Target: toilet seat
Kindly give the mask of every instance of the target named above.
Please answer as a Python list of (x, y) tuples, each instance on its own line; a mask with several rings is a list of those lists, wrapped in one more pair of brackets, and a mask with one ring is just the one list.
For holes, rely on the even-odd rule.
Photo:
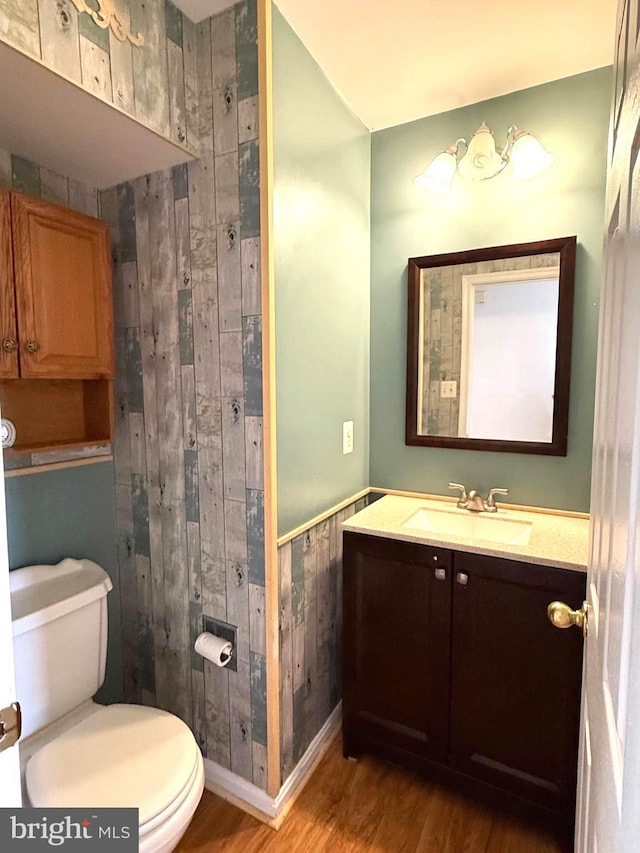
[(175, 799), (171, 801), (165, 809), (148, 820), (139, 822), (140, 841), (146, 835), (152, 833), (162, 824), (168, 821), (174, 813), (180, 810), (184, 802), (189, 798), (200, 773), (200, 765), (197, 761), (189, 778), (182, 790)]
[(140, 827), (139, 832), (139, 853), (172, 853), (188, 826), (201, 798), (204, 788), (204, 764), (201, 759), (196, 768), (192, 784), (185, 789), (184, 796), (175, 804), (173, 809), (168, 810), (155, 820)]
[(31, 805), (39, 807), (135, 807), (139, 809), (140, 838), (152, 832), (171, 817), (189, 797), (196, 785), (202, 785), (202, 757), (192, 733), (183, 721), (173, 715), (158, 709), (135, 705), (117, 704), (104, 707), (50, 742), (31, 757), (26, 766), (26, 785)]

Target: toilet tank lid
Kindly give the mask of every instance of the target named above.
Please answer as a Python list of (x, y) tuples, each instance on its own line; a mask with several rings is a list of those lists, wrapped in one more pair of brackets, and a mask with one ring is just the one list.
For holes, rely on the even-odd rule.
[(112, 588), (112, 583), (108, 575), (101, 567), (91, 560), (67, 558), (56, 565), (42, 565), (28, 566), (10, 572), (10, 582), (13, 634), (18, 636), (56, 619), (106, 596)]

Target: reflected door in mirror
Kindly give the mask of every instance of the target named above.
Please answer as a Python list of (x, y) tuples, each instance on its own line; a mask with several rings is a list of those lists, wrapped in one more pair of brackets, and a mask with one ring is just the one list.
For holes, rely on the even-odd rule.
[(516, 441), (551, 442), (553, 429), (553, 410), (559, 282), (559, 265), (514, 273), (490, 273), (486, 275), (463, 276), (462, 357), (461, 371), (467, 382), (461, 383), (460, 412), (457, 435), (461, 436)]
[(565, 455), (566, 450), (575, 250), (575, 237), (412, 259), (409, 260), (409, 309), (406, 443), (410, 444)]

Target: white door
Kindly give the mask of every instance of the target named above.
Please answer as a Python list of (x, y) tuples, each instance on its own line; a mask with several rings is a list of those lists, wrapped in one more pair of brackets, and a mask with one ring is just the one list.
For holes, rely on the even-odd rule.
[(617, 25), (617, 55), (610, 137), (606, 213), (604, 276), (600, 321), (591, 509), (592, 515), (591, 544), (587, 589), (589, 609), (588, 636), (586, 641), (578, 795), (576, 851), (626, 853), (640, 850), (640, 155), (640, 78), (638, 37), (640, 24), (638, 0), (620, 0)]
[[(16, 699), (15, 690), (9, 583), (9, 576), (3, 460), (0, 452), (0, 709), (9, 707)], [(0, 807), (13, 807), (21, 805), (18, 745), (0, 751)]]

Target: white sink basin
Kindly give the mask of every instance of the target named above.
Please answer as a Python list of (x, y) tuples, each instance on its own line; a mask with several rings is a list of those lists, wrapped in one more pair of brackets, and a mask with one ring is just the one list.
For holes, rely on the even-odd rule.
[(497, 543), (527, 545), (532, 529), (532, 522), (501, 518), (491, 514), (476, 514), (465, 510), (449, 511), (421, 507), (406, 520), (402, 526), (410, 529), (482, 540)]

